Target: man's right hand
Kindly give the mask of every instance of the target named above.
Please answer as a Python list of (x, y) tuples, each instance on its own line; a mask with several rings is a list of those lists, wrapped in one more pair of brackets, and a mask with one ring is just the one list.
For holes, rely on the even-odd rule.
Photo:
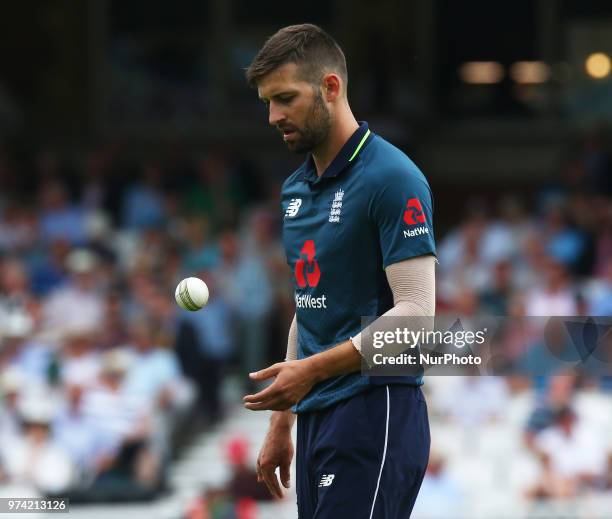
[(257, 476), (259, 482), (265, 482), (271, 494), (276, 498), (282, 498), (283, 494), (276, 473), (277, 466), (280, 472), (280, 479), (284, 488), (289, 488), (290, 478), (290, 466), (293, 458), (294, 450), (291, 434), (292, 427), (295, 420), (295, 415), (290, 411), (276, 411), (272, 415), (269, 429), (260, 451), (257, 462)]

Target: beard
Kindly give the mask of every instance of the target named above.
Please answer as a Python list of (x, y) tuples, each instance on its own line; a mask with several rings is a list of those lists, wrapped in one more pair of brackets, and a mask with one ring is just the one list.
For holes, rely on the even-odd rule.
[(291, 141), (285, 141), (289, 150), (295, 153), (302, 153), (311, 152), (328, 138), (331, 126), (331, 115), (325, 104), (321, 93), (317, 92), (306, 117), (302, 128), (295, 127), (295, 138)]

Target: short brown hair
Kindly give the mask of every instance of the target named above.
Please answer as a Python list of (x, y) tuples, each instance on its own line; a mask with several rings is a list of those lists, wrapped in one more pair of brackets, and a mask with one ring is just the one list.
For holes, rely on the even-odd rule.
[(346, 84), (348, 80), (346, 62), (344, 54), (337, 42), (326, 32), (318, 26), (311, 24), (301, 24), (284, 27), (268, 38), (246, 71), (246, 78), (250, 87), (256, 88), (259, 81), (264, 77), (281, 66), (290, 63), (294, 63), (300, 67), (301, 78), (313, 84), (317, 84), (328, 70), (338, 74)]

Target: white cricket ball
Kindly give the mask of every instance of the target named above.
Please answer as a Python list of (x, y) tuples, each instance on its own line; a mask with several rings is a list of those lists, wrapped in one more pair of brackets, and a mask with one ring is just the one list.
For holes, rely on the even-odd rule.
[(209, 291), (205, 282), (198, 278), (194, 277), (190, 277), (182, 280), (178, 285), (175, 291), (175, 298), (178, 305), (182, 308), (189, 311), (197, 311), (207, 304), (209, 297)]

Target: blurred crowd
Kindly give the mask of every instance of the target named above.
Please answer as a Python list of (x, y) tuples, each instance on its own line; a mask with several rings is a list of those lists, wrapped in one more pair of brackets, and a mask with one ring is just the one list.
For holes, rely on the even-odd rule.
[(439, 311), (451, 310), (467, 316), (476, 312), (496, 315), (561, 316), (591, 315), (600, 316), (612, 315), (612, 181), (612, 163), (605, 144), (598, 136), (586, 139), (578, 153), (561, 168), (559, 176), (542, 185), (532, 186), (533, 193), (501, 194), (494, 207), (484, 199), (475, 198), (467, 202), (464, 219), (439, 242), (438, 252), (440, 264), (437, 281)]
[[(156, 162), (131, 157), (127, 149), (116, 144), (77, 155), (41, 151), (29, 154), (0, 149), (0, 388), (3, 404), (0, 410), (0, 482), (31, 486), (46, 494), (68, 493), (77, 501), (149, 498), (165, 488), (168, 468), (186, 425), (204, 427), (223, 419), (225, 408), (222, 391), (228, 375), (238, 374), (244, 391), (250, 391), (247, 373), (284, 357), (287, 331), (294, 312), (291, 280), (280, 241), (278, 194), (281, 178), (261, 176), (253, 164), (218, 150), (200, 156), (172, 149)], [(438, 237), (437, 313), (510, 316), (612, 316), (612, 169), (606, 140), (590, 136), (550, 182), (527, 193), (504, 194), (497, 200), (475, 198), (467, 202), (461, 219)], [(449, 394), (434, 379), (425, 386), (431, 400), (432, 423), (454, 423), (471, 432), (490, 420), (500, 422), (511, 401), (537, 389), (517, 435), (540, 473), (539, 480), (523, 492), (530, 499), (578, 495), (587, 489), (610, 490), (610, 442), (597, 444), (584, 430), (593, 432), (574, 400), (586, 388), (605, 395), (611, 385), (603, 380), (559, 372), (536, 380), (518, 376), (466, 378)], [(462, 498), (448, 471), (449, 455), (437, 451), (435, 444), (422, 495), (445, 497), (448, 503)], [(186, 276), (200, 276), (210, 287), (211, 299), (203, 312), (180, 311), (173, 298), (175, 285)], [(593, 459), (579, 455), (588, 443)], [(443, 202), (445, 193), (435, 193), (438, 208)], [(516, 346), (515, 361), (524, 351), (524, 344)]]
[[(560, 170), (560, 174), (544, 185), (534, 185), (532, 193), (504, 194), (495, 202), (478, 197), (468, 202), (463, 219), (438, 242), (437, 313), (455, 316), (506, 316), (504, 332), (493, 346), (504, 355), (508, 376), (428, 377), (425, 384), (432, 425), (432, 457), (414, 515), (421, 517), (443, 517), (466, 509), (468, 503), (482, 503), (513, 495), (523, 498), (527, 506), (596, 495), (612, 495), (612, 391), (612, 346), (611, 319), (604, 319), (594, 336), (580, 339), (599, 343), (599, 372), (590, 368), (588, 355), (583, 358), (562, 320), (529, 320), (535, 316), (573, 316), (579, 323), (582, 316), (612, 318), (612, 160), (609, 152), (612, 143), (595, 134), (586, 137)], [(525, 333), (524, 322), (547, 324), (544, 329), (532, 324)], [(508, 503), (514, 511), (520, 505)]]
[[(231, 373), (246, 374), (281, 356), (292, 314), (291, 291), (278, 235), (277, 200), (266, 200), (266, 192), (250, 175), (249, 166), (216, 152), (200, 157), (167, 157), (153, 164), (131, 159), (116, 145), (77, 156), (38, 152), (31, 161), (4, 150), (0, 155), (0, 387), (3, 403), (0, 412), (0, 483), (29, 485), (47, 494), (69, 493), (73, 501), (145, 499), (164, 489), (168, 466), (186, 428), (211, 425), (223, 418), (222, 390), (225, 377)], [(212, 297), (204, 312), (180, 310), (174, 301), (174, 288), (183, 277), (198, 276), (207, 281)]]

